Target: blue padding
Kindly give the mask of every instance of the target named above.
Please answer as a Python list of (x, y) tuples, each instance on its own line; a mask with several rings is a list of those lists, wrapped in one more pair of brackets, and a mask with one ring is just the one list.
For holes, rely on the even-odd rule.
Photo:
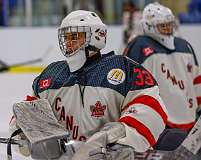
[(154, 149), (158, 150), (171, 151), (177, 149), (177, 147), (179, 147), (186, 137), (188, 133), (187, 132), (180, 129), (175, 128), (173, 129), (168, 128), (167, 130), (166, 128), (160, 136), (158, 140), (156, 146), (155, 144)]

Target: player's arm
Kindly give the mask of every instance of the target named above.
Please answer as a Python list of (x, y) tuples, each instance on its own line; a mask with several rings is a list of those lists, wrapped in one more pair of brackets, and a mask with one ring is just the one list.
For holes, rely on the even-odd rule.
[(132, 91), (128, 93), (129, 95), (125, 98), (129, 98), (129, 101), (126, 100), (126, 103), (124, 103), (124, 107), (122, 109), (122, 115), (118, 122), (120, 122), (124, 124), (126, 132), (126, 137), (119, 139), (117, 143), (130, 145), (131, 146), (137, 151), (139, 152), (143, 152), (154, 146), (158, 139), (160, 134), (162, 133), (165, 128), (166, 123), (167, 121), (167, 117), (166, 110), (162, 101), (159, 95), (159, 90), (157, 86), (150, 88), (144, 90), (137, 94)]
[(192, 54), (192, 63), (189, 67), (191, 68), (189, 68), (192, 73), (193, 85), (196, 97), (198, 107), (197, 110), (198, 116), (201, 115), (201, 68), (198, 63), (196, 55), (193, 48), (189, 42), (185, 41), (187, 45), (189, 52), (190, 53)]
[(118, 121), (124, 124), (126, 132), (126, 137), (119, 139), (117, 143), (126, 144), (134, 147), (137, 151), (141, 152), (145, 151), (154, 145), (165, 127), (167, 120), (167, 112), (163, 102), (159, 94), (159, 89), (156, 82), (150, 73), (140, 65), (137, 66), (132, 64), (128, 68), (130, 69), (129, 74), (129, 78), (127, 84), (130, 87), (123, 103), (121, 111), (121, 117)]
[(197, 114), (200, 115), (201, 115), (201, 67), (197, 66), (194, 66), (193, 71), (193, 85), (196, 97), (198, 107), (197, 110)]

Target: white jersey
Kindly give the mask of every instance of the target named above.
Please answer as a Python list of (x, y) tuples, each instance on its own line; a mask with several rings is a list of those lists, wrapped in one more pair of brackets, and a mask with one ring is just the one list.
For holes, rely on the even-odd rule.
[(125, 50), (124, 54), (135, 61), (143, 65), (146, 69), (150, 71), (157, 81), (159, 86), (161, 96), (168, 110), (169, 116), (168, 122), (168, 126), (172, 128), (180, 128), (188, 130), (194, 125), (196, 116), (196, 110), (201, 103), (201, 73), (199, 76), (199, 70), (197, 62), (192, 48), (189, 43), (184, 40), (179, 38), (175, 38), (174, 41), (176, 49), (174, 50), (170, 50), (166, 48), (151, 38), (146, 36), (138, 36), (128, 44), (128, 46)]
[[(99, 130), (105, 123), (118, 121), (124, 124), (126, 131), (126, 137), (119, 139), (118, 143), (132, 146), (138, 151), (144, 151), (153, 146), (164, 129), (167, 121), (166, 109), (159, 95), (158, 87), (151, 74), (140, 65), (134, 63), (130, 60), (123, 56), (118, 56), (111, 54), (107, 54), (86, 65), (85, 68), (73, 73), (70, 72), (66, 61), (55, 62), (51, 64), (43, 71), (41, 75), (36, 78), (33, 84), (33, 89), (36, 96), (42, 98), (48, 99), (49, 102), (57, 118), (71, 133), (71, 138), (75, 140), (85, 141), (89, 137)], [(144, 77), (140, 77), (142, 73)]]

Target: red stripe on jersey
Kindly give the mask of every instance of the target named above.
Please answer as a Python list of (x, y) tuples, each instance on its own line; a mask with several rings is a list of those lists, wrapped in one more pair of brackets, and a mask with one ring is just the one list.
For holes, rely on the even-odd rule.
[(25, 102), (26, 101), (32, 101), (37, 99), (37, 97), (27, 95)]
[(10, 125), (12, 121), (15, 120), (15, 116), (12, 116), (9, 123)]
[(196, 77), (193, 82), (194, 85), (199, 84), (201, 84), (201, 74), (200, 76)]
[(119, 119), (119, 122), (122, 122), (126, 124), (131, 127), (136, 129), (138, 133), (139, 133), (146, 138), (150, 145), (153, 146), (156, 142), (156, 141), (153, 135), (149, 129), (150, 128), (147, 128), (144, 124), (137, 120), (131, 117), (127, 116), (125, 117), (123, 117)]
[(200, 105), (201, 103), (201, 97), (197, 97), (197, 104)]
[(151, 108), (157, 112), (162, 118), (165, 124), (167, 123), (167, 115), (164, 111), (162, 107), (158, 101), (154, 98), (150, 96), (146, 95), (142, 95), (142, 96), (137, 97), (132, 101), (127, 104), (122, 110), (123, 111), (131, 106), (135, 104), (143, 104), (150, 107)]
[(169, 126), (171, 128), (178, 128), (188, 131), (194, 126), (195, 122), (193, 122), (186, 124), (175, 124), (171, 122), (167, 122), (167, 126)]

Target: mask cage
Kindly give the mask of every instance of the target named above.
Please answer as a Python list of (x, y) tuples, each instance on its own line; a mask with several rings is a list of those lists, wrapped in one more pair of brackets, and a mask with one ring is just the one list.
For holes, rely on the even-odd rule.
[[(92, 31), (91, 33), (91, 28), (88, 26), (70, 26), (68, 27), (64, 27), (59, 29), (58, 32), (59, 45), (62, 52), (64, 56), (69, 57), (75, 54), (81, 49), (85, 48), (90, 43), (91, 39)], [(69, 42), (67, 42), (68, 37), (65, 35), (68, 35), (68, 33), (74, 33), (72, 34), (79, 33), (81, 32), (84, 32), (85, 34), (85, 42), (77, 48), (75, 50), (71, 48), (69, 48), (67, 44), (69, 44)], [(76, 41), (76, 39), (74, 39), (72, 43), (75, 43)], [(77, 34), (77, 38), (79, 38), (79, 34)], [(79, 43), (79, 39), (77, 39), (77, 42)], [(76, 44), (78, 45), (80, 44), (78, 44)]]
[(174, 34), (175, 30), (176, 27), (174, 22), (172, 21), (173, 22), (161, 23), (156, 24), (156, 28), (159, 33), (163, 35), (169, 36)]
[(170, 36), (174, 35), (176, 28), (176, 26), (175, 17), (171, 15), (167, 15), (167, 16), (164, 17), (166, 18), (155, 20), (153, 23), (153, 25), (155, 29), (156, 33), (158, 33), (162, 35), (169, 36)]

